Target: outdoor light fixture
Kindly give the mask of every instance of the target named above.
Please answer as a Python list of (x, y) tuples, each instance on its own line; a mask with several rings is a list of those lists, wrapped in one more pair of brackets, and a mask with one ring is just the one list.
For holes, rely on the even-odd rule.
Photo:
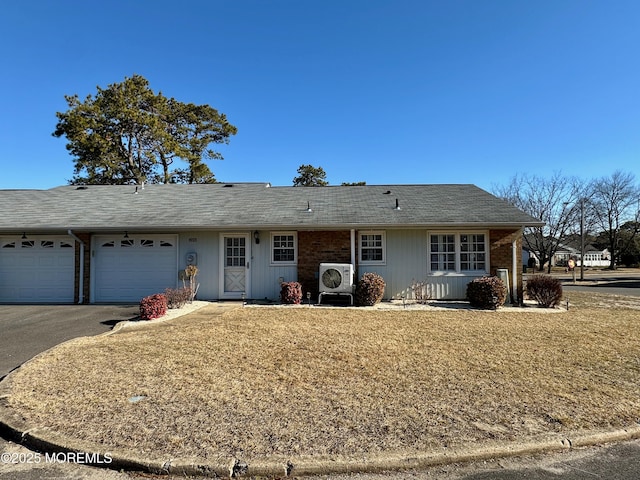
[(306, 212), (312, 212), (312, 210), (310, 206), (310, 202), (308, 200), (308, 204), (307, 207)]
[(244, 307), (246, 299), (246, 293), (244, 292), (242, 292), (241, 297), (242, 302), (242, 306)]
[(26, 232), (23, 232), (22, 237), (20, 238), (24, 239), (22, 240), (27, 239)]
[(309, 306), (311, 306), (311, 292), (307, 292), (306, 295), (308, 302)]
[(258, 244), (260, 243), (260, 236), (259, 231), (255, 230), (253, 235), (254, 237), (255, 243)]
[(126, 238), (124, 239), (129, 238), (128, 231), (125, 231), (124, 238)]

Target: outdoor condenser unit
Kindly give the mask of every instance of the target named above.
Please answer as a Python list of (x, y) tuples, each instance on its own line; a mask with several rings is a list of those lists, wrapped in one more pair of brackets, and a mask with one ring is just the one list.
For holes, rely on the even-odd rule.
[(319, 273), (319, 290), (320, 294), (319, 303), (324, 294), (345, 294), (350, 296), (353, 303), (354, 275), (354, 267), (352, 264), (330, 263), (321, 263)]

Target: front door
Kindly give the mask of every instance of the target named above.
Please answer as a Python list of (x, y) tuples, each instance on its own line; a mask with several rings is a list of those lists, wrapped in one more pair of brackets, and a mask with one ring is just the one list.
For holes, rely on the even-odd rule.
[(250, 238), (248, 234), (221, 234), (221, 257), (222, 261), (221, 278), (220, 286), (221, 286), (220, 298), (233, 299), (240, 299), (244, 293), (246, 298), (250, 298), (249, 283), (250, 253)]

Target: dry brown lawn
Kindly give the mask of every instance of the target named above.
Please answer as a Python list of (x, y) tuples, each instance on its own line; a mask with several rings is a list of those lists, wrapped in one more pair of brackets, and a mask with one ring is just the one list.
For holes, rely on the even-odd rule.
[[(176, 457), (196, 456), (206, 459), (235, 456), (247, 459), (312, 455), (364, 455), (387, 452), (428, 450), (486, 440), (519, 440), (553, 432), (561, 433), (636, 425), (640, 420), (640, 313), (633, 300), (573, 294), (571, 310), (554, 314), (473, 311), (382, 311), (317, 308), (239, 308), (216, 317), (211, 306), (153, 329), (75, 340), (51, 351), (15, 372), (10, 402), (31, 423), (109, 447)], [(134, 396), (146, 397), (134, 404), (129, 400)]]

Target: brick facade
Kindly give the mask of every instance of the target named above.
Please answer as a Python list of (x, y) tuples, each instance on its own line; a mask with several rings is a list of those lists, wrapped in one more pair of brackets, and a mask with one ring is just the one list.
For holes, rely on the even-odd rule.
[(302, 286), (304, 297), (307, 292), (311, 292), (313, 298), (317, 298), (319, 291), (319, 281), (318, 276), (320, 263), (351, 263), (350, 231), (298, 231), (298, 280)]

